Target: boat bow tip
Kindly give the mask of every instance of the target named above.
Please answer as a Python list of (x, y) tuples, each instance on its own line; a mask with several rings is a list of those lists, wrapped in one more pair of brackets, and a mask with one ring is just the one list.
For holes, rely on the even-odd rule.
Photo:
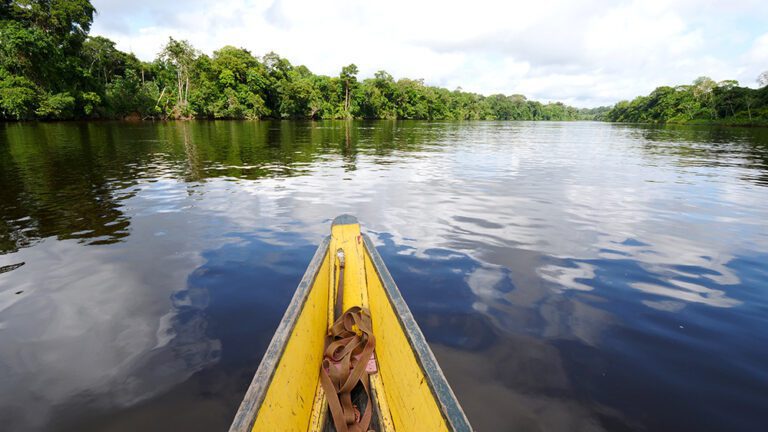
[(343, 225), (348, 225), (359, 224), (358, 220), (355, 216), (347, 214), (343, 214), (338, 216), (332, 221), (332, 226)]

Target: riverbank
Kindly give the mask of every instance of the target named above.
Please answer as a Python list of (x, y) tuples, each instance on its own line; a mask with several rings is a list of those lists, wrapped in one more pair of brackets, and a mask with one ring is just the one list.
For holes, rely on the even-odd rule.
[(707, 77), (699, 77), (691, 85), (665, 86), (659, 87), (646, 96), (639, 96), (631, 101), (620, 101), (604, 114), (603, 120), (617, 122), (683, 124), (693, 125), (764, 126), (768, 125), (768, 86), (756, 89), (739, 86), (736, 80), (715, 81)]

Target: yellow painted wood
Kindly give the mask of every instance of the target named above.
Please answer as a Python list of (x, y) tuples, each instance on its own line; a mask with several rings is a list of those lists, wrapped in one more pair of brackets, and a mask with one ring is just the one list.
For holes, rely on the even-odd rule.
[(392, 419), (389, 406), (387, 400), (383, 383), (380, 374), (376, 373), (369, 376), (373, 396), (375, 399), (378, 406), (380, 429), (378, 432), (394, 432), (395, 430), (394, 423)]
[(328, 414), (328, 406), (326, 397), (322, 385), (317, 385), (317, 388), (310, 417), (310, 422), (307, 431), (310, 432), (318, 432), (322, 431)]
[(398, 432), (419, 431), (448, 431), (448, 427), (437, 404), (423, 372), (417, 361), (406, 336), (374, 267), (371, 258), (366, 252), (364, 261), (366, 268), (369, 306), (371, 313), (374, 334), (376, 338), (376, 352), (379, 373), (384, 389), (384, 393), (395, 428)]
[[(342, 311), (354, 306), (366, 307), (368, 303), (368, 296), (366, 287), (365, 248), (361, 235), (359, 222), (354, 224), (332, 225), (329, 252), (334, 255), (334, 263), (338, 261), (335, 257), (337, 250), (341, 248), (344, 252), (345, 258), (343, 305)], [(334, 294), (332, 303), (336, 298), (334, 285)]]
[(319, 382), (319, 372), (327, 330), (332, 323), (338, 267), (337, 250), (343, 249), (345, 257), (343, 311), (354, 306), (368, 307), (371, 313), (376, 344), (378, 372), (370, 377), (372, 389), (376, 395), (382, 432), (435, 431), (449, 430), (410, 344), (361, 238), (359, 223), (332, 226), (329, 249), (281, 357), (253, 426), (253, 431), (322, 431), (327, 415), (327, 402)]
[(324, 349), (328, 309), (327, 307), (330, 288), (328, 278), (321, 276), (330, 273), (330, 259), (326, 256), (313, 285), (281, 357), (262, 404), (259, 408), (252, 430), (256, 432), (289, 431), (307, 431), (319, 381), (319, 370)]
[[(329, 253), (331, 265), (325, 277), (328, 281), (328, 285), (330, 291), (327, 304), (327, 321), (326, 330), (330, 329), (334, 321), (334, 310), (335, 300), (337, 296), (337, 285), (336, 281), (338, 276), (339, 264), (336, 252), (336, 249), (333, 249), (332, 240), (329, 244)], [(318, 277), (322, 277), (321, 273)]]

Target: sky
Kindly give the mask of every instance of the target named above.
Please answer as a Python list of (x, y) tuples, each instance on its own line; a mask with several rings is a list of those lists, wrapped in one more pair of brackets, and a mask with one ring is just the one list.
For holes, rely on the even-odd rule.
[(579, 107), (595, 107), (646, 94), (661, 85), (688, 84), (701, 75), (717, 80), (736, 79), (742, 85), (757, 87), (756, 77), (768, 68), (768, 0), (629, 0), (625, 1), (511, 0), (504, 1), (396, 0), (381, 1), (347, 0), (238, 0), (231, 1), (155, 0), (142, 4), (120, 0), (92, 0), (97, 12), (91, 33), (114, 39), (119, 49), (135, 53), (141, 60), (153, 60), (169, 37), (189, 40), (198, 50), (209, 55), (226, 44), (241, 47), (258, 56), (272, 51), (319, 74), (338, 75), (342, 66), (355, 63), (364, 79), (383, 69), (397, 78), (422, 78), (427, 84), (485, 94), (520, 94), (541, 102), (560, 101)]

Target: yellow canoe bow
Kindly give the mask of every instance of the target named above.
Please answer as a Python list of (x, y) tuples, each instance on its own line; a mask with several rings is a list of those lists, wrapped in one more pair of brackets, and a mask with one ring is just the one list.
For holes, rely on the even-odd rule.
[(263, 358), (230, 428), (230, 432), (269, 431), (331, 431), (327, 402), (319, 379), (327, 332), (333, 322), (339, 266), (337, 251), (342, 250), (345, 258), (342, 295), (343, 311), (357, 305), (369, 309), (376, 343), (375, 352), (377, 372), (369, 375), (375, 422), (370, 427), (377, 432), (406, 431), (472, 431), (471, 427), (464, 413), (396, 285), (369, 237), (361, 232), (357, 219), (347, 214), (334, 219), (330, 234), (319, 246), (291, 301)]

